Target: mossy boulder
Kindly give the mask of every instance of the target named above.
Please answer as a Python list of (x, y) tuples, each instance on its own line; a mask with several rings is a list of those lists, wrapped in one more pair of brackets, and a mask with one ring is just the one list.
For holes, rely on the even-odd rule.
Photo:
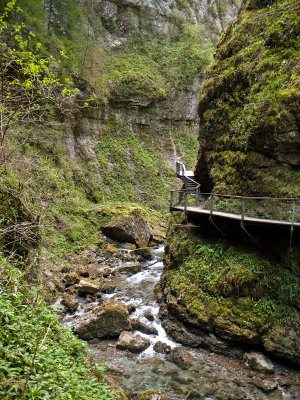
[(131, 329), (128, 310), (124, 304), (120, 302), (114, 302), (112, 303), (104, 304), (78, 317), (73, 323), (75, 333), (81, 338), (85, 340), (90, 340), (96, 338), (115, 337), (119, 335), (122, 331)]
[(103, 233), (110, 238), (117, 241), (127, 243), (132, 243), (139, 247), (147, 247), (150, 240), (152, 236), (152, 231), (148, 224), (142, 215), (138, 210), (134, 210), (128, 213), (124, 216), (121, 214), (114, 218), (106, 225), (102, 227)]
[(78, 299), (74, 296), (67, 293), (64, 293), (63, 296), (62, 303), (68, 310), (68, 311), (72, 313), (75, 312), (78, 307), (79, 303)]

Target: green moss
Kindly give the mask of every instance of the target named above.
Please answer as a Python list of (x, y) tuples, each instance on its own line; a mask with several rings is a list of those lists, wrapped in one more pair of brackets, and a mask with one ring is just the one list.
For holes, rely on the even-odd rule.
[[(299, 176), (293, 169), (292, 165), (285, 167), (286, 182), (277, 178), (282, 168), (279, 162), (273, 156), (273, 165), (258, 163), (249, 156), (250, 151), (260, 151), (267, 156), (273, 152), (272, 148), (283, 126), (290, 126), (299, 110), (299, 84), (298, 63), (300, 23), (293, 0), (282, 0), (267, 8), (246, 9), (236, 23), (230, 25), (229, 29), (223, 34), (217, 49), (214, 62), (208, 71), (204, 84), (200, 101), (201, 134), (214, 142), (208, 156), (211, 177), (215, 185), (215, 191), (236, 194), (262, 194), (287, 197), (298, 196)], [(267, 144), (268, 150), (264, 150), (262, 143)], [(295, 185), (288, 184), (291, 178)]]
[[(257, 343), (262, 342), (275, 330), (288, 326), (296, 331), (299, 320), (300, 276), (298, 270), (289, 270), (280, 265), (275, 265), (254, 255), (242, 252), (232, 247), (225, 249), (219, 244), (206, 244), (195, 234), (186, 229), (182, 229), (176, 224), (170, 225), (168, 230), (166, 268), (162, 281), (164, 293), (168, 293), (168, 302), (172, 303), (172, 298), (176, 299), (180, 313), (202, 327), (215, 332), (225, 338), (237, 341)], [(293, 348), (292, 342), (288, 338), (286, 353)]]

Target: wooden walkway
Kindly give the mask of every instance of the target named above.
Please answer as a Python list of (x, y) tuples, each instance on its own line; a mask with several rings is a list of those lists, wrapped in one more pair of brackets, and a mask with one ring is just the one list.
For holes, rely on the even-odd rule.
[(207, 215), (211, 217), (216, 217), (225, 218), (242, 222), (246, 222), (252, 224), (264, 224), (285, 226), (289, 227), (293, 226), (295, 228), (300, 228), (300, 223), (291, 221), (283, 221), (270, 219), (256, 218), (244, 216), (238, 214), (226, 213), (218, 211), (213, 211), (207, 210), (200, 207), (196, 207), (188, 206), (186, 208), (183, 206), (179, 206), (175, 205), (170, 207), (171, 211), (180, 211), (188, 213)]
[[(281, 198), (259, 197), (240, 196), (211, 193), (201, 193), (200, 189), (200, 185), (196, 180), (192, 171), (187, 171), (184, 164), (176, 161), (176, 176), (182, 180), (183, 186), (181, 190), (171, 190), (170, 211), (182, 211), (186, 213), (200, 214), (209, 216), (210, 220), (214, 217), (222, 218), (240, 221), (242, 228), (244, 228), (244, 223), (261, 225), (261, 224), (277, 226), (286, 226), (290, 228), (291, 234), (295, 228), (300, 228), (300, 222), (296, 221), (297, 216), (299, 219), (299, 208), (300, 198)], [(288, 219), (279, 220), (270, 218), (263, 218), (247, 216), (246, 201), (262, 202), (276, 202), (279, 211), (281, 205), (285, 205), (285, 214)], [(216, 210), (216, 200), (228, 201), (231, 200), (240, 203), (240, 214), (229, 213)], [(196, 200), (196, 204), (200, 204), (201, 198), (207, 204), (205, 209), (199, 205), (193, 206), (189, 206), (189, 200), (191, 197)], [(265, 210), (268, 211), (268, 206), (265, 204)], [(297, 207), (298, 214), (295, 212)]]

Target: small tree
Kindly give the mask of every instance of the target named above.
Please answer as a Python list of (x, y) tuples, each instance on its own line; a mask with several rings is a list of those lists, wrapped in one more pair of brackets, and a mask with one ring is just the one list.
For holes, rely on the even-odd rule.
[(4, 173), (7, 169), (7, 164), (11, 155), (8, 150), (7, 142), (9, 137), (9, 134), (14, 125), (28, 123), (42, 123), (48, 115), (53, 105), (62, 108), (67, 101), (77, 93), (77, 89), (72, 89), (70, 80), (66, 79), (64, 83), (59, 80), (55, 73), (55, 69), (58, 70), (59, 61), (55, 61), (53, 57), (43, 58), (38, 55), (40, 44), (38, 43), (34, 44), (34, 35), (31, 31), (26, 39), (23, 37), (22, 32), (25, 28), (24, 24), (9, 25), (7, 21), (10, 12), (14, 11), (18, 11), (15, 6), (16, 0), (11, 0), (7, 4), (0, 18), (0, 175)]

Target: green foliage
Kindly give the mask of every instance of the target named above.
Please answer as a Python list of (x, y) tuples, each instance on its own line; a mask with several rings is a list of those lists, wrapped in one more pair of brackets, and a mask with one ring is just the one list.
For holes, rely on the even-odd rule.
[(58, 109), (67, 98), (74, 96), (79, 91), (71, 89), (71, 83), (68, 79), (64, 85), (56, 76), (54, 69), (57, 65), (53, 57), (43, 58), (38, 54), (40, 43), (35, 43), (35, 52), (31, 52), (32, 42), (35, 36), (31, 31), (25, 40), (24, 31), (26, 28), (25, 24), (16, 24), (12, 26), (7, 22), (7, 18), (15, 8), (16, 0), (9, 1), (0, 18), (0, 39), (1, 43), (0, 52), (0, 78), (1, 92), (0, 115), (1, 122), (0, 131), (0, 159), (2, 166), (0, 173), (7, 170), (7, 138), (13, 125), (18, 123), (41, 122), (46, 116), (49, 117), (50, 111), (53, 103)]
[(199, 321), (210, 321), (210, 326), (219, 326), (220, 321), (226, 321), (226, 329), (234, 335), (240, 331), (242, 335), (252, 335), (267, 336), (279, 322), (296, 327), (299, 320), (300, 278), (299, 271), (286, 269), (279, 265), (274, 265), (254, 255), (242, 252), (232, 247), (225, 249), (219, 244), (206, 244), (196, 235), (187, 230), (183, 230), (171, 224), (168, 231), (167, 246), (167, 269), (163, 277), (163, 284), (176, 299), (180, 298), (183, 313)]
[(24, 399), (70, 399), (87, 400), (92, 398), (101, 400), (116, 399), (116, 395), (104, 380), (104, 367), (93, 363), (88, 353), (86, 344), (78, 339), (59, 323), (56, 314), (47, 307), (44, 302), (40, 300), (35, 290), (31, 289), (22, 279), (20, 272), (12, 266), (1, 256), (0, 261), (0, 343), (0, 397), (4, 400), (20, 398)]
[(214, 47), (212, 42), (204, 32), (204, 28), (198, 24), (186, 23), (182, 25), (182, 32), (172, 40), (168, 42), (162, 39), (156, 38), (147, 39), (147, 36), (126, 42), (121, 57), (119, 49), (110, 52), (102, 53), (102, 68), (107, 71), (102, 76), (94, 77), (100, 87), (106, 87), (114, 98), (125, 98), (129, 96), (140, 95), (146, 96), (154, 100), (162, 99), (171, 91), (177, 88), (182, 88), (189, 87), (192, 83), (194, 79), (199, 73), (204, 71), (205, 67), (210, 63)]

